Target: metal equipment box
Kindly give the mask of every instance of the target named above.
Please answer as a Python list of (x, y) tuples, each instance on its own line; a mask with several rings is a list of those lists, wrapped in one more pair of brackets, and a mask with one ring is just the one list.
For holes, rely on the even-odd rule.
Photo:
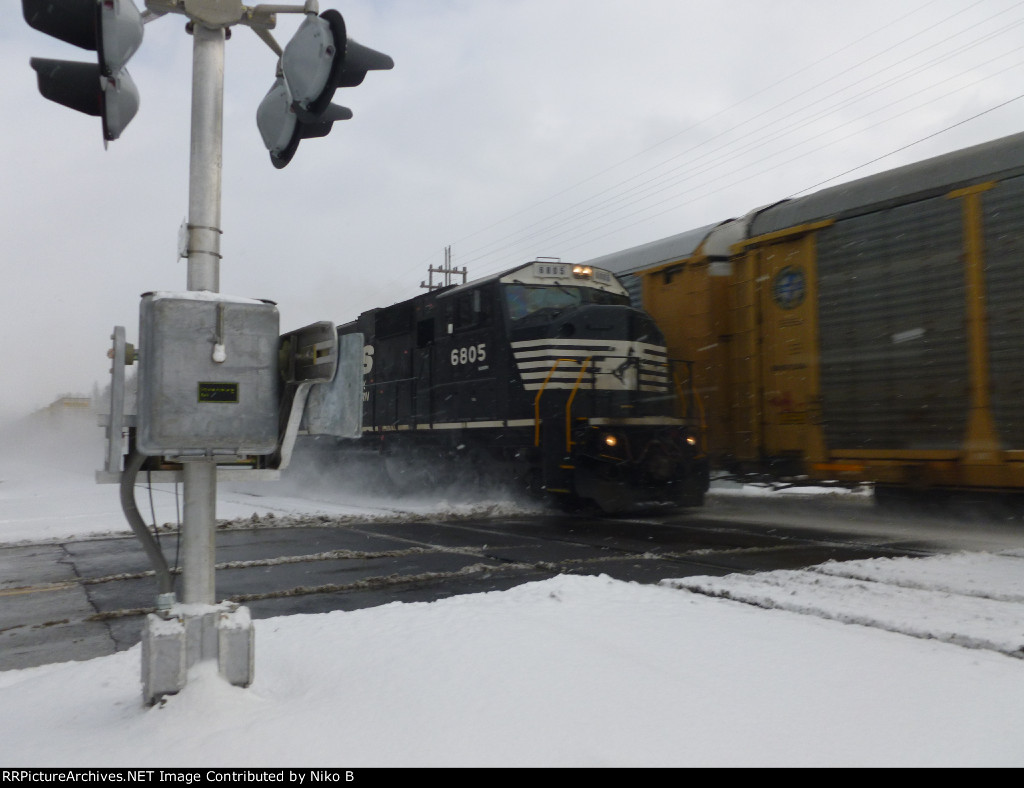
[(275, 452), (279, 435), (280, 376), (278, 371), (279, 313), (273, 302), (225, 296), (205, 291), (181, 293), (155, 292), (143, 294), (140, 310), (140, 349), (138, 383), (138, 424), (135, 443), (143, 454), (174, 457), (266, 455)]

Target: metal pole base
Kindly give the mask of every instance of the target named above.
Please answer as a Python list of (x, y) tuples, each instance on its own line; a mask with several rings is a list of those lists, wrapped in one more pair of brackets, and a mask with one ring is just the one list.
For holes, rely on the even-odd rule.
[(185, 687), (190, 668), (201, 661), (216, 660), (219, 674), (232, 685), (246, 687), (252, 683), (254, 672), (254, 631), (248, 608), (228, 602), (213, 606), (179, 603), (163, 613), (149, 614), (145, 621), (142, 636), (142, 672), (143, 698), (146, 705), (153, 705), (167, 695), (174, 695)]

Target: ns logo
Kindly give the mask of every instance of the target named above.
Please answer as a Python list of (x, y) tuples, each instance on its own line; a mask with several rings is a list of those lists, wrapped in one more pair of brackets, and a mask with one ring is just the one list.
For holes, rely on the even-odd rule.
[[(374, 349), (372, 345), (364, 345), (363, 352), (362, 373), (364, 377), (369, 374), (373, 366), (373, 361)], [(362, 402), (370, 402), (369, 392), (364, 385), (362, 393)]]

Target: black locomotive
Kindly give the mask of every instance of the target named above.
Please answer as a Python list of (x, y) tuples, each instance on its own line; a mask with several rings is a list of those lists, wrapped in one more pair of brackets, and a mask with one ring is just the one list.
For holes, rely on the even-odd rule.
[(687, 363), (669, 360), (662, 334), (650, 316), (631, 306), (627, 291), (609, 271), (585, 266), (539, 260), (478, 281), (437, 289), (397, 304), (363, 313), (356, 321), (337, 327), (339, 335), (362, 333), (364, 340), (362, 441), (380, 454), (392, 482), (401, 489), (420, 484), (440, 485), (486, 471), (569, 508), (592, 503), (609, 512), (637, 503), (662, 502), (691, 507), (702, 504), (709, 478), (698, 402), (691, 388)]

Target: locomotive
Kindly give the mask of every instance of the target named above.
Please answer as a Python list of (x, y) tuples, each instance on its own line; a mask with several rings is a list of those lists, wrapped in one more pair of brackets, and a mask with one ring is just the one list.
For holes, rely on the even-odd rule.
[(362, 438), (338, 440), (337, 448), (372, 448), (396, 489), (408, 490), (482, 476), (502, 479), (566, 509), (593, 505), (610, 512), (645, 503), (699, 506), (709, 485), (709, 467), (703, 442), (699, 403), (692, 388), (688, 363), (668, 357), (663, 335), (650, 315), (632, 306), (624, 286), (607, 270), (544, 258), (480, 280), (438, 288), (391, 306), (373, 309), (336, 328), (340, 337), (363, 336)]

